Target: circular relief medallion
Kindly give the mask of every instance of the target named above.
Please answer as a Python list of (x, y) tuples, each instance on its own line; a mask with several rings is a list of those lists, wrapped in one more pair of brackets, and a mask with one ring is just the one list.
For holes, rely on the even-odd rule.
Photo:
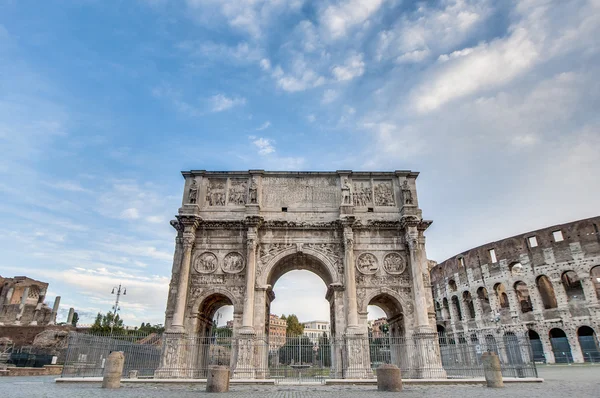
[(378, 263), (377, 259), (373, 254), (369, 253), (363, 253), (357, 258), (356, 263), (357, 269), (364, 274), (375, 274), (378, 268)]
[(395, 275), (401, 274), (405, 271), (406, 263), (403, 257), (398, 253), (388, 253), (384, 258), (384, 263), (383, 267), (386, 272), (390, 274)]
[(209, 252), (204, 252), (196, 257), (194, 263), (194, 268), (197, 272), (202, 273), (211, 273), (216, 271), (218, 263), (217, 257), (213, 253)]
[(224, 258), (222, 268), (224, 272), (229, 273), (237, 273), (243, 270), (245, 266), (244, 259), (240, 253), (232, 252), (227, 254)]

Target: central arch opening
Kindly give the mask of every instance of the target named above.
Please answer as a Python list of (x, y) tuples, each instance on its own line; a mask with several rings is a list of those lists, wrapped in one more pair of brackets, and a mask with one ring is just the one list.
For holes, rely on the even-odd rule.
[(311, 255), (300, 252), (284, 256), (272, 267), (266, 280), (271, 292), (267, 294), (265, 309), (265, 330), (269, 347), (269, 368), (272, 376), (293, 377), (299, 371), (306, 377), (316, 376), (332, 366), (332, 347), (331, 336), (335, 329), (335, 315), (331, 309), (334, 299), (328, 295), (328, 288), (334, 281), (327, 266), (319, 259)]

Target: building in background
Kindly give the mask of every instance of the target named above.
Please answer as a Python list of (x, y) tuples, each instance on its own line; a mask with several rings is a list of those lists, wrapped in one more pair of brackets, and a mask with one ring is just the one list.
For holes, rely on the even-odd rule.
[(598, 335), (600, 328), (600, 216), (564, 224), (550, 227), (507, 238), (465, 251), (431, 268), (431, 277), (438, 331), (446, 333), (449, 342), (470, 341), (478, 338), (474, 331), (483, 330), (487, 347), (514, 339), (520, 332), (529, 336), (535, 360), (549, 362), (599, 362), (600, 358)]
[(45, 325), (54, 324), (56, 320), (56, 312), (61, 298), (57, 296), (53, 309), (44, 304), (45, 297), (48, 287), (48, 283), (43, 282), (32, 279), (25, 276), (16, 276), (13, 278), (4, 278), (0, 276), (0, 325)]
[(270, 314), (269, 323), (269, 344), (271, 348), (277, 348), (282, 346), (286, 343), (286, 339), (287, 321), (274, 314)]
[(387, 319), (386, 317), (382, 317), (377, 319), (370, 322), (370, 326), (373, 338), (374, 337), (375, 338), (379, 337), (383, 337), (388, 331), (387, 327), (388, 323)]
[(327, 321), (320, 321), (316, 320), (314, 321), (303, 322), (304, 330), (302, 335), (307, 337), (314, 343), (318, 343), (320, 338), (323, 337), (324, 333), (330, 338), (330, 323)]

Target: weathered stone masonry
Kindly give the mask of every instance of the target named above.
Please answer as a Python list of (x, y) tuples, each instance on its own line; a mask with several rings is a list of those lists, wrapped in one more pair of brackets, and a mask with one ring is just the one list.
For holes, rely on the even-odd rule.
[(431, 273), (439, 331), (468, 338), (471, 330), (488, 329), (499, 339), (507, 332), (525, 331), (529, 334), (533, 349), (539, 348), (540, 359), (549, 363), (570, 361), (579, 362), (595, 360), (599, 357), (597, 336), (600, 329), (600, 216), (545, 228), (484, 245), (459, 254), (433, 267)]

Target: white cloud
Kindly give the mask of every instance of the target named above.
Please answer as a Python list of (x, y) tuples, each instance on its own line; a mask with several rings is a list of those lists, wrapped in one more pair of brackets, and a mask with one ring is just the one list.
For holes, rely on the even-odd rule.
[(273, 140), (262, 137), (257, 138), (255, 137), (250, 138), (254, 140), (252, 142), (258, 149), (258, 153), (261, 155), (267, 155), (272, 153), (275, 152), (274, 142)]
[(70, 181), (63, 181), (61, 182), (57, 182), (49, 184), (50, 186), (67, 191), (76, 192), (90, 192), (90, 191), (84, 188), (78, 183)]
[(420, 62), (424, 60), (428, 57), (430, 53), (429, 49), (425, 49), (421, 50), (416, 50), (404, 53), (397, 58), (396, 61), (398, 63), (416, 63)]
[(126, 219), (134, 220), (140, 218), (139, 212), (138, 209), (134, 208), (127, 208), (121, 212), (121, 218)]
[(498, 40), (488, 44), (482, 44), (475, 48), (467, 55), (445, 63), (446, 67), (442, 69), (414, 91), (413, 98), (417, 111), (426, 112), (434, 110), (451, 100), (471, 94), (483, 89), (495, 88), (510, 81), (530, 69), (539, 60), (539, 54), (535, 45), (531, 40), (526, 30), (518, 29), (506, 40)]
[(208, 99), (211, 104), (211, 112), (219, 112), (227, 110), (237, 106), (241, 106), (246, 104), (246, 99), (242, 97), (228, 97), (223, 94), (218, 94)]
[(262, 124), (262, 125), (255, 129), (257, 131), (261, 131), (266, 129), (270, 127), (271, 125), (270, 121), (267, 121)]
[(356, 54), (349, 57), (346, 61), (344, 65), (340, 65), (332, 67), (332, 73), (334, 77), (337, 81), (345, 81), (354, 79), (354, 78), (362, 76), (365, 70), (365, 65), (362, 54)]
[(344, 0), (335, 5), (330, 5), (321, 13), (320, 22), (325, 28), (332, 39), (339, 39), (346, 36), (348, 31), (357, 25), (365, 23), (371, 16), (379, 10), (385, 0), (371, 0), (367, 1), (359, 0)]
[(439, 8), (425, 3), (421, 5), (411, 14), (404, 14), (395, 24), (392, 28), (379, 32), (376, 49), (376, 59), (380, 61), (386, 59), (394, 59), (398, 62), (419, 62), (431, 53), (435, 55), (453, 48), (462, 42), (492, 14), (493, 4), (488, 0), (442, 0)]
[(321, 101), (322, 104), (328, 104), (334, 101), (338, 98), (339, 94), (336, 90), (332, 89), (328, 89), (324, 91)]

